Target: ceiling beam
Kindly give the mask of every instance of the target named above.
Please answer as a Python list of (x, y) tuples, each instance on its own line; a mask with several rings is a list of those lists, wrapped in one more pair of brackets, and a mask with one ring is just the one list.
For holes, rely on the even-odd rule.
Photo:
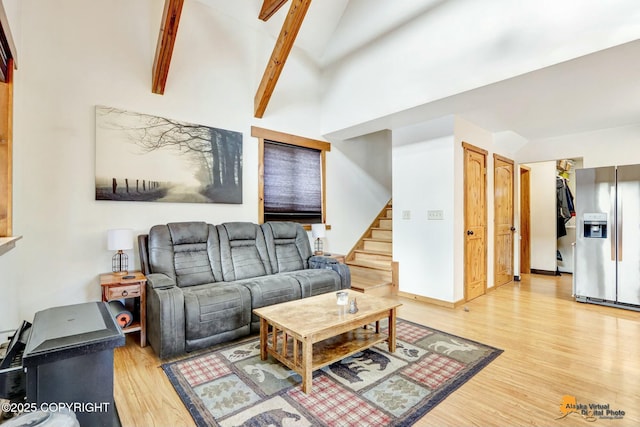
[(288, 0), (264, 0), (259, 16), (260, 20), (266, 21), (278, 11)]
[(165, 0), (164, 8), (159, 37), (158, 39), (152, 73), (152, 92), (163, 95), (167, 79), (175, 41), (184, 0)]
[(292, 0), (290, 8), (279, 35), (257, 91), (254, 100), (254, 116), (257, 118), (262, 118), (286, 61), (291, 50), (310, 4), (312, 0)]

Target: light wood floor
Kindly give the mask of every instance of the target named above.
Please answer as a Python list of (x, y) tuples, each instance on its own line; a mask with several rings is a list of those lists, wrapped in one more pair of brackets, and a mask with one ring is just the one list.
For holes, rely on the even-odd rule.
[[(571, 275), (559, 277), (524, 275), (522, 281), (505, 285), (467, 304), (467, 308), (449, 309), (403, 299), (399, 317), (503, 349), (504, 353), (432, 410), (415, 425), (422, 426), (569, 426), (580, 425), (621, 426), (640, 425), (640, 312), (577, 303), (571, 299)], [(161, 361), (156, 357), (150, 347), (140, 348), (134, 335), (128, 337), (126, 346), (115, 350), (115, 399), (123, 426), (194, 426), (193, 421), (160, 368)], [(588, 422), (575, 413), (558, 420), (560, 404), (564, 395), (575, 396), (579, 404), (609, 404), (610, 410), (625, 410), (624, 419), (598, 419), (595, 423)]]

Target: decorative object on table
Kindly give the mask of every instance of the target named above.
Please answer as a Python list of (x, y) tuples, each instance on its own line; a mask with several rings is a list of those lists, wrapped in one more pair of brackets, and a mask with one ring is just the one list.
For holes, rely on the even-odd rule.
[(128, 273), (128, 256), (123, 251), (133, 249), (133, 230), (129, 229), (111, 229), (107, 231), (107, 245), (109, 250), (116, 250), (117, 252), (112, 258), (112, 270), (114, 274), (125, 275)]
[(349, 308), (348, 312), (352, 314), (356, 313), (358, 310), (356, 299), (355, 297), (354, 299), (350, 300), (349, 304)]
[(314, 244), (314, 255), (324, 255), (323, 248), (323, 244), (322, 240), (325, 236), (326, 228), (325, 224), (320, 223), (320, 224), (311, 224), (312, 230), (312, 237), (315, 239)]
[[(303, 393), (300, 386), (301, 377), (270, 357), (265, 361), (260, 360), (260, 344), (257, 338), (220, 346), (215, 350), (174, 362), (166, 363), (162, 367), (198, 426), (223, 425), (261, 425), (265, 424), (282, 425), (293, 422), (297, 425), (329, 426), (334, 425), (381, 425), (408, 426), (412, 425), (501, 354), (502, 350), (397, 318), (397, 350), (390, 354), (385, 342), (316, 371), (312, 394)], [(241, 395), (244, 399), (233, 399)]]
[(96, 106), (96, 161), (95, 200), (238, 204), (242, 204), (242, 175), (243, 133), (239, 132), (183, 122), (176, 120), (102, 106)]
[(337, 299), (337, 304), (340, 305), (347, 305), (348, 303), (348, 292), (346, 291), (340, 291), (336, 293)]

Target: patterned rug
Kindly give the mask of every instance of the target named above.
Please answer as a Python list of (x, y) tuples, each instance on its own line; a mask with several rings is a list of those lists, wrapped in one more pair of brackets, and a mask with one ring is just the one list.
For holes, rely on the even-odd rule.
[(397, 319), (397, 348), (395, 353), (389, 353), (385, 342), (314, 372), (311, 394), (307, 395), (300, 390), (301, 377), (270, 357), (267, 361), (260, 361), (258, 337), (228, 345), (207, 353), (162, 365), (162, 367), (198, 426), (410, 426), (499, 355), (502, 350), (403, 320)]

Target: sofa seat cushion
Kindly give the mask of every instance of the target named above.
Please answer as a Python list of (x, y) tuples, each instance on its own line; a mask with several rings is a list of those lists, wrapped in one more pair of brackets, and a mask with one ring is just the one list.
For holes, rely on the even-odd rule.
[(249, 325), (251, 317), (251, 294), (246, 287), (233, 283), (214, 283), (184, 288), (185, 334), (186, 339), (191, 341), (209, 337), (230, 331)]
[[(293, 277), (286, 275), (278, 274), (247, 279), (235, 282), (244, 286), (248, 289), (251, 295), (251, 307), (254, 309), (272, 305), (297, 299), (301, 299), (301, 289), (298, 281)], [(257, 316), (253, 315), (252, 321), (258, 321)]]
[(299, 282), (302, 294), (302, 298), (313, 296), (329, 292), (337, 291), (341, 289), (341, 280), (339, 274), (335, 271), (331, 269), (308, 269), (306, 270), (302, 270), (279, 274), (279, 276), (288, 276), (294, 278)]

